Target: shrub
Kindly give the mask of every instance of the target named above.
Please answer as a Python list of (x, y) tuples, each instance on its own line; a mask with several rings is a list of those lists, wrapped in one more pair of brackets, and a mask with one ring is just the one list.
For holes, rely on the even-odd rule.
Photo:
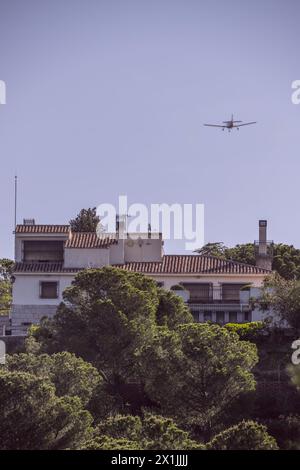
[(256, 321), (258, 322), (240, 323), (226, 323), (225, 328), (230, 331), (237, 333), (242, 340), (254, 341), (261, 335), (265, 328), (265, 323), (260, 321)]

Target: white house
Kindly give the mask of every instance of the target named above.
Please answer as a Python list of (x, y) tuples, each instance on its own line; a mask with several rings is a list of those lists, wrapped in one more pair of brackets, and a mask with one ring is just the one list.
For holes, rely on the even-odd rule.
[(197, 321), (206, 321), (211, 320), (222, 324), (228, 322), (246, 322), (261, 319), (261, 312), (251, 310), (249, 299), (258, 295), (264, 279), (271, 271), (271, 259), (270, 244), (266, 239), (266, 221), (259, 221), (260, 238), (256, 245), (257, 262), (256, 266), (200, 255), (164, 255), (162, 235), (156, 233), (138, 234), (128, 234), (126, 239), (103, 235), (99, 238), (96, 233), (72, 233), (69, 225), (36, 225), (33, 219), (15, 227), (15, 261), (13, 291), (13, 303), (11, 315), (12, 335), (26, 334), (29, 325), (38, 323), (43, 316), (54, 316), (58, 304), (62, 301), (62, 294), (65, 288), (69, 286), (79, 270), (89, 267), (100, 267), (114, 265), (126, 270), (142, 273), (153, 278), (164, 288), (173, 289), (179, 295), (183, 296)]

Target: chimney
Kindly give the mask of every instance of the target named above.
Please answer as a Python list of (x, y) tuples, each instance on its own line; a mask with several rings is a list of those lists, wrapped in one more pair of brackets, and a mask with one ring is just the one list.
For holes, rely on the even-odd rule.
[(267, 220), (259, 220), (259, 248), (258, 250), (260, 255), (267, 255)]
[(267, 240), (267, 220), (259, 220), (259, 240), (254, 242), (255, 250), (256, 266), (268, 270), (272, 270), (273, 252), (273, 242)]

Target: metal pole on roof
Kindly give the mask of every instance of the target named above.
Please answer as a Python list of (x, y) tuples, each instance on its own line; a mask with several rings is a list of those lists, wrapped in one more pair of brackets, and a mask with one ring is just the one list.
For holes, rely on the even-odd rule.
[(16, 228), (17, 222), (17, 175), (15, 175), (15, 199), (14, 216), (14, 228)]

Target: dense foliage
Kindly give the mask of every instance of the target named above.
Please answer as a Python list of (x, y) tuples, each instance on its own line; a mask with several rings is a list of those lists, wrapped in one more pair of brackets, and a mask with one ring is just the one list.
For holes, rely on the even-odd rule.
[(143, 417), (127, 415), (120, 415), (110, 416), (101, 422), (95, 430), (94, 437), (87, 445), (88, 449), (116, 449), (120, 449), (161, 450), (181, 450), (204, 449), (204, 445), (197, 443), (190, 438), (188, 432), (184, 431), (178, 427), (172, 419), (147, 413)]
[(71, 219), (69, 223), (70, 223), (71, 230), (74, 232), (95, 232), (98, 224), (100, 222), (100, 218), (97, 216), (96, 211), (96, 207), (93, 208), (83, 209), (82, 209), (76, 217), (75, 219)]
[[(298, 366), (289, 371), (294, 385), (288, 383), (290, 379), (285, 370), (291, 354), (290, 339), (276, 333), (267, 325), (259, 322), (240, 325), (228, 324), (224, 327), (208, 323), (194, 323), (193, 318), (180, 296), (157, 287), (155, 281), (141, 275), (110, 267), (90, 269), (78, 273), (73, 283), (64, 293), (64, 299), (53, 319), (44, 320), (39, 327), (33, 327), (26, 343), (26, 352), (7, 357), (7, 364), (0, 369), (0, 411), (3, 417), (0, 430), (4, 436), (1, 445), (3, 449), (155, 449), (277, 449), (277, 441), (281, 448), (299, 449), (299, 413), (300, 403)], [(266, 375), (280, 364), (280, 386)], [(282, 354), (283, 346), (288, 352)]]
[(154, 281), (141, 275), (110, 267), (99, 270), (89, 269), (78, 274), (72, 286), (65, 291), (64, 300), (53, 320), (44, 321), (36, 334), (43, 351), (50, 352), (68, 350), (93, 363), (105, 381), (107, 391), (118, 404), (117, 411), (139, 413), (142, 407), (148, 406), (168, 416), (174, 416), (182, 425), (203, 428), (208, 426), (216, 419), (224, 406), (241, 393), (254, 389), (255, 383), (251, 370), (257, 362), (256, 345), (239, 340), (238, 335), (217, 325), (195, 324), (189, 311), (182, 300), (176, 294), (159, 289)]
[(0, 432), (1, 436), (0, 449), (52, 449), (80, 448), (91, 434), (92, 417), (88, 411), (83, 408), (81, 401), (77, 396), (73, 397), (67, 396), (58, 397), (53, 383), (44, 377), (38, 377), (27, 372), (0, 370)]
[(256, 303), (262, 311), (272, 311), (273, 319), (280, 325), (286, 322), (290, 326), (296, 329), (300, 329), (300, 280), (288, 280), (284, 279), (277, 274), (273, 275), (268, 277), (265, 282), (261, 297), (257, 301)]
[(160, 408), (166, 415), (175, 416), (178, 422), (196, 431), (205, 437), (209, 429), (217, 420), (223, 409), (240, 394), (255, 389), (255, 383), (251, 370), (257, 362), (256, 348), (253, 344), (239, 340), (238, 335), (216, 325), (190, 323), (178, 327), (175, 332), (163, 330), (157, 332), (151, 345), (146, 347), (141, 357), (143, 361), (145, 390), (152, 400), (159, 404)]
[(13, 265), (13, 261), (6, 259), (0, 259), (0, 315), (7, 315), (11, 306), (12, 297), (11, 280), (11, 276)]
[(60, 397), (66, 395), (74, 397), (75, 396), (79, 397), (84, 405), (88, 404), (97, 388), (99, 391), (99, 386), (103, 381), (96, 368), (82, 359), (68, 352), (63, 352), (51, 355), (43, 354), (37, 355), (29, 353), (16, 354), (7, 357), (6, 368), (12, 372), (25, 372), (37, 377), (43, 378), (51, 381), (55, 387), (56, 395)]
[(262, 333), (266, 327), (265, 323), (261, 321), (252, 321), (254, 322), (246, 323), (227, 323), (224, 327), (229, 331), (237, 333), (240, 338), (247, 341), (251, 341), (255, 342), (258, 338), (260, 338)]

